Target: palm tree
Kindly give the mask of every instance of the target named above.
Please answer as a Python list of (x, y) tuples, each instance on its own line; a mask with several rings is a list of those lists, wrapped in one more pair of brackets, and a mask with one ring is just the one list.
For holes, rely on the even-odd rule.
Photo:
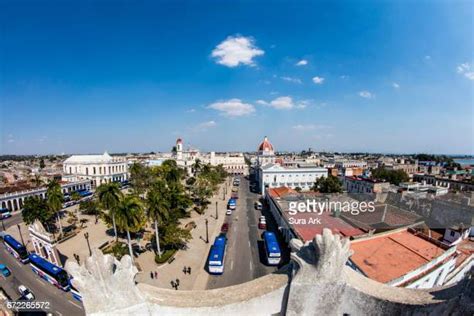
[(122, 197), (116, 207), (115, 212), (116, 222), (118, 227), (123, 230), (127, 231), (127, 236), (130, 255), (133, 261), (133, 255), (132, 248), (131, 244), (130, 231), (135, 232), (141, 229), (145, 223), (144, 208), (141, 201), (137, 196), (130, 195)]
[(62, 235), (62, 226), (59, 214), (59, 212), (62, 208), (63, 204), (64, 196), (62, 192), (61, 186), (59, 184), (56, 180), (53, 180), (48, 183), (48, 185), (46, 194), (47, 198), (47, 203), (49, 210), (57, 215), (60, 231), (60, 235)]
[(201, 159), (196, 159), (193, 165), (192, 166), (192, 171), (194, 175), (198, 175), (202, 168), (202, 164), (200, 160)]
[(163, 180), (158, 180), (155, 184), (153, 188), (148, 192), (147, 197), (147, 217), (154, 221), (155, 229), (155, 234), (158, 256), (161, 257), (161, 250), (159, 240), (159, 223), (161, 223), (169, 218), (170, 201), (167, 198), (167, 190), (166, 185)]
[(116, 240), (118, 241), (118, 237), (115, 216), (115, 210), (119, 203), (122, 196), (123, 196), (118, 183), (106, 183), (101, 185), (97, 188), (97, 192), (98, 198), (104, 210), (107, 210), (112, 218), (114, 232)]

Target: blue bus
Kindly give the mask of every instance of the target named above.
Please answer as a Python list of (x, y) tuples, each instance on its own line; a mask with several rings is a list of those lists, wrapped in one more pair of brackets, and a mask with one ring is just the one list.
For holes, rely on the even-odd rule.
[(30, 254), (29, 257), (30, 265), (33, 271), (45, 280), (59, 288), (65, 291), (70, 291), (70, 286), (69, 277), (66, 271), (59, 267), (53, 264), (41, 257), (35, 254)]
[(81, 302), (82, 302), (82, 296), (78, 290), (71, 284), (70, 287), (70, 291), (72, 295), (73, 298)]
[(0, 208), (0, 219), (3, 219), (11, 217), (12, 215), (10, 210), (6, 208)]
[(222, 235), (215, 238), (214, 244), (211, 247), (208, 262), (208, 268), (210, 274), (221, 274), (224, 272), (224, 268), (226, 241), (226, 237)]
[(270, 265), (277, 265), (279, 264), (281, 259), (281, 255), (280, 248), (278, 242), (274, 233), (266, 231), (263, 233), (263, 237), (265, 253), (267, 259), (267, 263)]
[(232, 210), (234, 210), (236, 208), (236, 204), (237, 204), (235, 199), (231, 198), (232, 199), (229, 199), (227, 207)]
[(82, 197), (80, 198), (91, 196), (92, 194), (93, 193), (85, 189), (81, 189), (83, 190), (78, 190), (77, 193)]
[(28, 253), (26, 247), (20, 243), (10, 235), (5, 235), (3, 239), (4, 239), (4, 243), (7, 250), (9, 252), (16, 258), (23, 263), (27, 263), (28, 261)]

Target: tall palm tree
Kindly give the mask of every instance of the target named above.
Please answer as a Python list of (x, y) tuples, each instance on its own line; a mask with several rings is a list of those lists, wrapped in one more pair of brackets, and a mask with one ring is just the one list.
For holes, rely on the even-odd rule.
[(60, 184), (55, 180), (53, 180), (48, 183), (46, 195), (47, 201), (47, 205), (51, 212), (52, 212), (57, 215), (57, 219), (59, 224), (60, 231), (60, 235), (62, 235), (62, 226), (59, 214), (59, 211), (62, 209), (64, 197)]
[(165, 182), (159, 179), (154, 185), (154, 187), (148, 192), (147, 197), (147, 216), (149, 219), (154, 221), (155, 229), (155, 234), (158, 256), (161, 257), (161, 251), (159, 239), (159, 223), (161, 223), (169, 218), (170, 203), (168, 199), (167, 190)]
[(132, 248), (131, 244), (130, 231), (135, 232), (141, 229), (144, 225), (146, 220), (144, 215), (144, 208), (141, 201), (139, 197), (131, 195), (122, 197), (115, 210), (115, 215), (117, 226), (121, 229), (127, 231), (127, 236), (130, 255), (133, 261), (133, 255)]
[(115, 211), (120, 201), (120, 199), (123, 195), (121, 191), (118, 183), (104, 183), (97, 188), (97, 192), (98, 198), (104, 210), (107, 210), (109, 214), (112, 218), (113, 223), (113, 227), (116, 240), (118, 240), (117, 228), (116, 226)]

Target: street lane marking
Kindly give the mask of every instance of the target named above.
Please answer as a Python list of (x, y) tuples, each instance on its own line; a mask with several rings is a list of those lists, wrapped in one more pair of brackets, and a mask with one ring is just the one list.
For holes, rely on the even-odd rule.
[(22, 267), (22, 265), (19, 265), (21, 264), (17, 261), (13, 261), (20, 267)]
[(231, 262), (231, 268), (229, 269), (233, 270), (233, 259)]
[(249, 239), (248, 244), (249, 244), (249, 248), (251, 248), (251, 244)]
[(253, 270), (253, 266), (251, 261), (249, 261), (250, 265), (250, 270)]
[(43, 286), (44, 286), (44, 284), (40, 279), (36, 278), (34, 279)]
[(83, 309), (81, 306), (69, 300), (68, 301), (69, 303), (81, 309)]

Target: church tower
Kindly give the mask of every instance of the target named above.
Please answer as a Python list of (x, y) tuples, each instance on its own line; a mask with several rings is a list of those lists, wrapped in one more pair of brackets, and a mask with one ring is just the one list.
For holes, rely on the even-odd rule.
[(275, 162), (275, 155), (273, 146), (269, 141), (267, 137), (265, 136), (263, 141), (260, 145), (258, 149), (258, 155), (257, 157), (259, 166), (263, 166), (269, 164), (271, 164)]
[(181, 138), (178, 138), (176, 142), (176, 159), (178, 160), (182, 160), (183, 158), (183, 143)]

